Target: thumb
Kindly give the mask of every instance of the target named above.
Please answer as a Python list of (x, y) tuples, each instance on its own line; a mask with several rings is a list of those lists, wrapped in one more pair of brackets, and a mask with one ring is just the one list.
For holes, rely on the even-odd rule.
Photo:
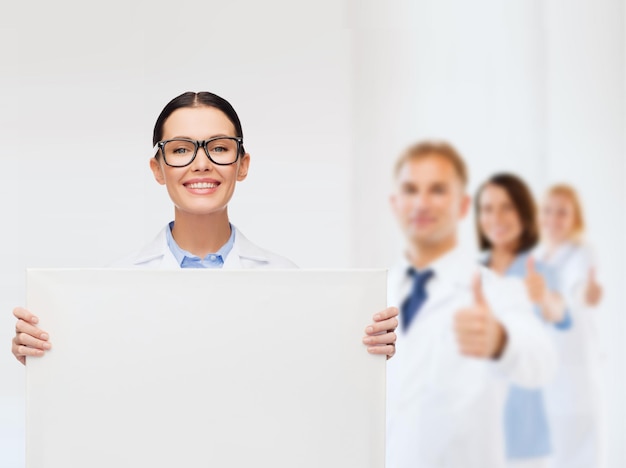
[(483, 292), (481, 274), (479, 270), (473, 275), (472, 285), (472, 289), (474, 301), (476, 305), (486, 306), (487, 303)]
[(589, 270), (589, 274), (588, 277), (589, 283), (596, 283), (596, 271), (595, 267), (591, 267)]
[(529, 275), (535, 273), (536, 269), (535, 268), (535, 261), (533, 256), (531, 255), (529, 255), (527, 259), (526, 265), (527, 275)]

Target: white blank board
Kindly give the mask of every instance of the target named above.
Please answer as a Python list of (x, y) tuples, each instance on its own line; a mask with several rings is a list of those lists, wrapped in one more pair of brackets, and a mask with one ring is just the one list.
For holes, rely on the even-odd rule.
[(260, 467), (285, 468), (380, 468), (384, 467), (385, 387), (385, 357), (368, 354), (361, 340), (372, 315), (386, 307), (386, 271), (338, 271), (272, 270), (256, 271), (194, 270), (160, 271), (102, 269), (60, 270), (38, 269), (27, 271), (27, 307), (40, 318), (40, 326), (49, 332), (53, 349), (43, 357), (27, 359), (27, 417), (26, 452), (27, 468), (196, 467), (235, 468)]

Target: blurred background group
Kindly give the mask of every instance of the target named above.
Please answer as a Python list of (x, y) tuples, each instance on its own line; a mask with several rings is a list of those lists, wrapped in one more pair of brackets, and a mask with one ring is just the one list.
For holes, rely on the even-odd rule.
[[(508, 301), (503, 302), (492, 288), (490, 299), (485, 300), (484, 291), (489, 292), (489, 280), (484, 278), (472, 286), (474, 299), (467, 298), (469, 276), (475, 267), (468, 269), (453, 241), (456, 221), (449, 213), (466, 213), (467, 199), (461, 200), (453, 184), (464, 178), (467, 170), (454, 147), (444, 142), (422, 142), (409, 148), (397, 168), (397, 188), (391, 201), (407, 241), (404, 259), (391, 272), (389, 295), (395, 298), (403, 276), (410, 276), (413, 287), (397, 299), (401, 312), (397, 357), (388, 368), (388, 466), (461, 467), (504, 466), (495, 454), (505, 454), (507, 468), (579, 468), (604, 466), (605, 451), (602, 341), (598, 335), (598, 308), (604, 293), (597, 277), (597, 264), (593, 249), (585, 236), (586, 224), (581, 200), (574, 186), (558, 182), (546, 188), (538, 204), (528, 184), (515, 173), (495, 173), (482, 182), (472, 198), (476, 240), (475, 259), (493, 272), (520, 286), (521, 295), (509, 290)], [(483, 322), (470, 318), (482, 309), (465, 309), (472, 304), (487, 305), (497, 321), (505, 327), (508, 338), (503, 352), (480, 347)], [(544, 326), (525, 333), (519, 326), (532, 309)], [(539, 374), (553, 362), (556, 350), (556, 373), (547, 378), (528, 378)], [(504, 405), (500, 406), (497, 389), (504, 383)], [(456, 346), (448, 337), (455, 328)], [(476, 407), (482, 407), (482, 415), (476, 417)], [(457, 432), (468, 425), (475, 430)], [(481, 454), (493, 450), (493, 458)], [(492, 372), (483, 372), (483, 364)], [(395, 449), (401, 456), (390, 454)]]

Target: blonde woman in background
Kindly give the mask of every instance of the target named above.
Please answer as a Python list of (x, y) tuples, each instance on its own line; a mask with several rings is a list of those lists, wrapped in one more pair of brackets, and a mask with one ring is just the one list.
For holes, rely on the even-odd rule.
[(596, 324), (596, 311), (592, 309), (602, 300), (602, 289), (596, 279), (595, 263), (590, 248), (583, 241), (585, 225), (581, 203), (575, 190), (570, 185), (553, 185), (547, 192), (540, 209), (540, 222), (542, 233), (542, 242), (536, 252), (537, 258), (553, 268), (557, 273), (560, 291), (572, 316), (572, 327), (568, 332), (555, 335), (561, 365), (553, 384), (548, 387), (545, 394), (554, 450), (554, 468), (595, 468), (601, 466), (600, 427), (601, 412), (599, 390), (601, 374)]

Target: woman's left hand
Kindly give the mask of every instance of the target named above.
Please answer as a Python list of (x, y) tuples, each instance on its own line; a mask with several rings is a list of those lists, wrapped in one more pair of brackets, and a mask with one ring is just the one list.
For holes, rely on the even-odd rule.
[(389, 360), (395, 353), (396, 334), (395, 331), (398, 325), (398, 321), (397, 317), (400, 311), (395, 307), (389, 307), (375, 314), (372, 322), (365, 330), (366, 335), (363, 339), (363, 343), (368, 346), (367, 351), (372, 354), (385, 354)]

